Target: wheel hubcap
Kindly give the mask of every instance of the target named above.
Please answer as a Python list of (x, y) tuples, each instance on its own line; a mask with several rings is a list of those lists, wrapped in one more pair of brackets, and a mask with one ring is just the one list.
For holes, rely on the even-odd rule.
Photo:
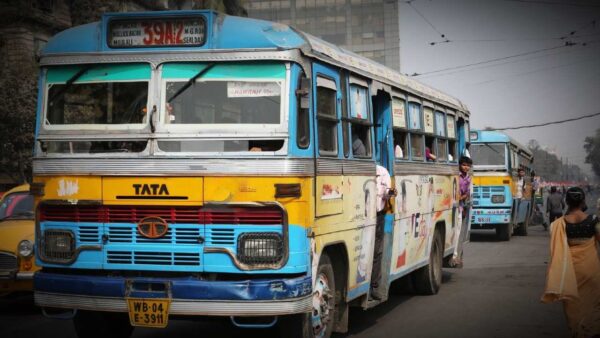
[(315, 337), (323, 337), (327, 331), (327, 326), (330, 321), (330, 317), (331, 301), (334, 299), (330, 288), (328, 279), (324, 274), (320, 274), (316, 282), (316, 286), (313, 295), (313, 302), (312, 325)]

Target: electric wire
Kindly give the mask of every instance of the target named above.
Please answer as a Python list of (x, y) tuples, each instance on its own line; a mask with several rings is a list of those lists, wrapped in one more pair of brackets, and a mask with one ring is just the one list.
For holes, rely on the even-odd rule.
[(428, 20), (412, 3), (414, 1), (406, 1), (405, 3), (409, 5), (428, 25), (440, 35), (442, 39), (446, 38), (446, 35), (436, 28), (433, 24), (433, 23)]
[(492, 128), (486, 128), (486, 130), (500, 131), (507, 130), (512, 130), (532, 128), (565, 123), (589, 118), (597, 116), (600, 116), (600, 112), (599, 112), (591, 114), (582, 116), (574, 118), (566, 119), (562, 120), (543, 123), (537, 124), (518, 126), (514, 127)]
[(541, 49), (531, 51), (492, 59), (468, 64), (444, 68), (426, 72), (419, 73), (415, 72), (409, 76), (416, 77), (438, 73), (450, 70), (462, 69), (478, 65), (486, 64), (514, 58), (543, 52), (553, 50), (579, 45), (579, 43), (566, 43), (568, 44)]

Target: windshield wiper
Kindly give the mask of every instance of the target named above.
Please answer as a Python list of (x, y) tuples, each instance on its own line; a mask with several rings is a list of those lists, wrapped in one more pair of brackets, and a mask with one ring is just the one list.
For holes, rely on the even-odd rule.
[(66, 92), (73, 84), (76, 81), (86, 72), (94, 66), (95, 65), (91, 64), (83, 67), (75, 74), (70, 78), (67, 80), (64, 87), (56, 92), (49, 98), (48, 103), (49, 101), (48, 106), (50, 107), (58, 97)]
[(216, 65), (214, 62), (209, 64), (203, 69), (191, 78), (176, 92), (166, 101), (170, 103), (181, 94), (186, 90), (200, 78)]

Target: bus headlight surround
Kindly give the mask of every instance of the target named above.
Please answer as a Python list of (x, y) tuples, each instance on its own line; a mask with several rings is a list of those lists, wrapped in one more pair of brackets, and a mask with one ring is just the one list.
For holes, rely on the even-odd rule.
[(245, 233), (239, 236), (238, 240), (237, 257), (240, 262), (250, 265), (261, 264), (276, 264), (280, 262), (283, 257), (283, 242), (282, 237), (279, 233), (269, 232), (260, 232), (258, 233)]
[(50, 260), (64, 261), (72, 259), (75, 253), (75, 242), (73, 233), (71, 231), (63, 230), (45, 230), (43, 238), (43, 253), (45, 257)]
[(27, 240), (23, 240), (19, 242), (17, 249), (18, 254), (23, 257), (28, 257), (32, 256), (33, 252), (33, 244), (31, 241)]
[(491, 200), (492, 203), (500, 204), (505, 202), (505, 196), (503, 195), (492, 195)]

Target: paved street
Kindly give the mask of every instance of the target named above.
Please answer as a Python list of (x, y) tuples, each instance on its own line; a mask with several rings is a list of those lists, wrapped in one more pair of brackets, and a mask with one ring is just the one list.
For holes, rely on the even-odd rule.
[[(460, 270), (445, 270), (443, 287), (437, 296), (395, 295), (388, 302), (367, 312), (357, 309), (351, 312), (349, 334), (333, 336), (337, 338), (348, 337), (463, 337), (567, 337), (568, 333), (560, 304), (545, 305), (539, 302), (544, 283), (548, 249), (548, 233), (540, 226), (532, 226), (528, 237), (513, 237), (510, 242), (497, 242), (493, 232), (483, 231), (474, 233), (471, 242), (466, 246), (465, 268)], [(48, 337), (49, 332), (60, 333), (62, 338), (76, 337), (70, 321), (51, 320), (43, 317), (32, 305), (30, 296), (11, 300), (0, 301), (0, 337), (29, 338)], [(172, 320), (169, 329), (163, 330), (137, 329), (132, 337), (164, 337), (197, 336), (201, 332), (203, 337), (276, 337), (275, 332), (259, 330), (247, 331), (232, 328), (226, 323), (210, 323)], [(589, 199), (590, 211), (595, 211), (595, 197)]]

